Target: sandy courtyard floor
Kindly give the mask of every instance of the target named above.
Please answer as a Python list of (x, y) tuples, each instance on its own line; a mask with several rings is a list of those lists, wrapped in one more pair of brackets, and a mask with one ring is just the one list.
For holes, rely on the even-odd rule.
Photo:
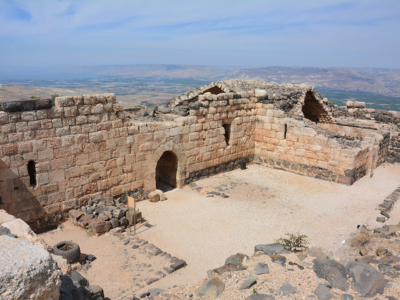
[[(193, 185), (165, 193), (169, 200), (155, 203), (143, 201), (136, 204), (151, 227), (141, 226), (138, 230), (139, 238), (146, 240), (162, 250), (187, 262), (187, 266), (146, 287), (142, 291), (152, 288), (169, 288), (175, 285), (195, 283), (206, 277), (206, 271), (223, 265), (226, 258), (232, 254), (241, 253), (252, 255), (256, 244), (272, 243), (287, 232), (305, 234), (309, 237), (310, 246), (317, 246), (335, 252), (340, 246), (360, 224), (369, 224), (375, 227), (380, 225), (375, 221), (379, 213), (375, 208), (400, 184), (400, 165), (385, 165), (378, 168), (372, 177), (366, 176), (351, 186), (342, 185), (293, 174), (256, 165), (250, 165), (247, 170), (236, 170), (198, 181)], [(77, 242), (84, 253), (94, 254), (97, 258), (89, 272), (83, 275), (88, 277), (91, 284), (98, 284), (104, 288), (106, 296), (119, 295), (133, 283), (131, 278), (145, 272), (143, 267), (130, 268), (129, 265), (145, 264), (150, 262), (138, 262), (131, 247), (125, 246), (114, 236), (91, 237), (82, 229), (71, 225), (60, 231), (46, 233), (42, 236), (51, 246), (63, 239)], [(228, 199), (219, 196), (209, 197), (198, 192), (201, 187), (223, 192), (229, 194)], [(400, 205), (396, 205), (387, 224), (397, 224), (400, 219)], [(161, 261), (153, 266), (162, 265)]]
[[(164, 284), (163, 279), (151, 286), (163, 288), (169, 287), (173, 276), (177, 277), (175, 285), (184, 284), (197, 281), (206, 277), (206, 272), (223, 264), (227, 257), (238, 252), (249, 255), (254, 254), (254, 245), (272, 243), (287, 232), (307, 234), (311, 246), (318, 246), (334, 252), (340, 247), (342, 241), (357, 229), (357, 225), (369, 224), (377, 227), (376, 217), (380, 214), (375, 208), (400, 184), (400, 166), (387, 164), (376, 169), (373, 178), (368, 175), (361, 179), (351, 186), (347, 186), (254, 165), (250, 165), (246, 171), (236, 170), (195, 182), (197, 187), (214, 188), (219, 187), (229, 194), (230, 198), (210, 197), (199, 194), (193, 187), (187, 186), (166, 193), (168, 201), (153, 203), (147, 201), (139, 202), (138, 206), (146, 220), (155, 227), (138, 234), (143, 238), (156, 245), (165, 251), (185, 260), (189, 264), (186, 268), (170, 275)], [(386, 224), (397, 224), (400, 219), (400, 208), (398, 204), (391, 213), (392, 217)]]

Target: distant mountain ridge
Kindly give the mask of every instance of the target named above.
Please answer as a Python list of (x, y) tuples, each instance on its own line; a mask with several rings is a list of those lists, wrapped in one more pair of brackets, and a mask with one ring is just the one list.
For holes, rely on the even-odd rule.
[(379, 94), (400, 97), (400, 70), (390, 69), (358, 68), (326, 68), (304, 67), (248, 67), (244, 68), (230, 67), (186, 65), (165, 65), (157, 64), (151, 65), (124, 65), (102, 66), (84, 66), (59, 70), (59, 72), (70, 73), (89, 73), (104, 76), (124, 76), (148, 78), (169, 79), (181, 79), (186, 78), (209, 81), (216, 81), (228, 79), (244, 79), (263, 80), (282, 84), (286, 83), (299, 84), (303, 83), (319, 87), (341, 90), (369, 92)]

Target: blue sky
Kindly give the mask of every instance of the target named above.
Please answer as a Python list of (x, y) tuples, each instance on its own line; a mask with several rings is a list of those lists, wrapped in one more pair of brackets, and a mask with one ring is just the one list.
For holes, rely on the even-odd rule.
[(364, 67), (400, 68), (400, 0), (384, 1), (326, 1), (230, 0), (200, 0), (173, 1), (169, 0), (112, 0), (49, 1), (30, 0), (20, 1), (0, 0), (0, 66), (57, 67), (86, 65), (135, 64), (186, 64), (209, 65), (258, 66)]

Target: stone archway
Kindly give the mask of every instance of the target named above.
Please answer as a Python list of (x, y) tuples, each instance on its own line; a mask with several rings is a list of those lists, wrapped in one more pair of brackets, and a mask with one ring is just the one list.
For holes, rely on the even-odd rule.
[(167, 191), (172, 189), (177, 186), (177, 180), (178, 160), (177, 156), (173, 152), (169, 151), (165, 151), (161, 156), (157, 163), (156, 170), (156, 185), (157, 189), (159, 189), (163, 191)]
[(184, 184), (187, 177), (187, 173), (186, 166), (187, 160), (182, 150), (182, 147), (178, 145), (171, 141), (161, 144), (154, 152), (149, 162), (147, 175), (145, 180), (144, 185), (145, 190), (152, 191), (156, 189), (156, 173), (157, 165), (160, 159), (165, 152), (171, 152), (176, 156), (177, 160), (176, 183), (176, 188), (181, 188)]

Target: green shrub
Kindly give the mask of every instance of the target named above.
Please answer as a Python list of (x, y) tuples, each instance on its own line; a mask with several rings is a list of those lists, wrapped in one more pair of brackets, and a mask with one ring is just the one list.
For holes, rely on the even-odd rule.
[(257, 293), (257, 289), (255, 288), (253, 288), (253, 294), (256, 294)]
[(305, 250), (308, 249), (307, 244), (308, 246), (308, 242), (307, 240), (308, 236), (297, 233), (297, 235), (288, 233), (285, 233), (286, 239), (285, 237), (275, 240), (275, 242), (280, 244), (284, 246), (285, 249), (291, 251), (296, 252), (300, 252)]
[(41, 96), (31, 96), (31, 99), (41, 99)]

